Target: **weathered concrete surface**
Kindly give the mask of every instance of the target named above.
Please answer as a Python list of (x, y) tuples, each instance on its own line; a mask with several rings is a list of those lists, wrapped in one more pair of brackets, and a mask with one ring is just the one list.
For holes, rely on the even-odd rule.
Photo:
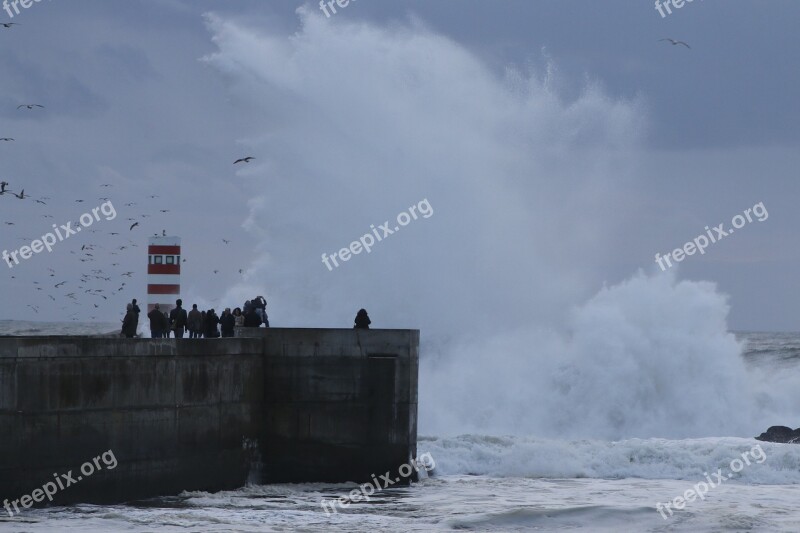
[(0, 498), (13, 501), (72, 469), (77, 480), (81, 464), (111, 449), (119, 464), (113, 470), (103, 469), (56, 493), (56, 503), (123, 501), (190, 490), (215, 491), (239, 487), (250, 482), (364, 481), (398, 467), (416, 455), (417, 380), (419, 331), (400, 330), (271, 329), (241, 330), (235, 339), (117, 339), (72, 337), (0, 338)]
[(379, 475), (403, 465), (416, 456), (419, 331), (391, 330), (244, 329), (238, 334), (260, 336), (265, 342), (264, 400), (261, 442), (268, 444), (263, 455), (260, 482), (337, 481), (369, 481), (372, 474)]

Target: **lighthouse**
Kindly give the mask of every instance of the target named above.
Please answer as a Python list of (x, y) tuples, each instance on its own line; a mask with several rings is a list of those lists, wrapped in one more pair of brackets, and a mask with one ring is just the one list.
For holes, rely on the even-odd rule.
[(150, 237), (148, 248), (148, 271), (147, 306), (148, 314), (158, 303), (162, 313), (171, 311), (175, 306), (175, 301), (180, 298), (181, 238), (172, 236)]

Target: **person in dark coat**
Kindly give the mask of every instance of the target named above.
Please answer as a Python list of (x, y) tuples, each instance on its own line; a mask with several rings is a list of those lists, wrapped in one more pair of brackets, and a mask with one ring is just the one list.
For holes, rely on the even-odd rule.
[(167, 321), (164, 315), (160, 310), (160, 304), (155, 304), (154, 308), (148, 315), (150, 322), (151, 337), (155, 339), (158, 338), (162, 338), (167, 327)]
[(137, 299), (133, 299), (131, 303), (132, 306), (134, 311), (138, 316), (141, 312), (139, 307), (137, 304)]
[(371, 324), (371, 320), (369, 318), (366, 310), (362, 308), (358, 312), (355, 319), (354, 324), (354, 329), (369, 329), (369, 325)]
[(121, 334), (127, 338), (132, 338), (136, 336), (138, 325), (138, 315), (133, 309), (133, 305), (128, 303), (127, 307), (127, 311), (123, 321)]
[(219, 337), (219, 333), (217, 327), (220, 321), (218, 316), (216, 314), (214, 309), (209, 309), (206, 314), (205, 330), (205, 334), (206, 338), (215, 338)]
[(234, 336), (235, 318), (231, 312), (230, 308), (226, 308), (220, 318), (221, 336), (225, 338), (232, 337)]
[(188, 314), (188, 329), (190, 334), (190, 338), (199, 338), (202, 333), (202, 317), (201, 312), (197, 309), (197, 304), (193, 304), (193, 308)]
[(176, 338), (183, 338), (186, 325), (187, 325), (187, 315), (186, 310), (182, 308), (182, 300), (178, 299), (176, 302), (176, 307), (171, 310), (170, 315), (170, 329), (174, 331)]
[(258, 314), (252, 306), (245, 315), (244, 320), (244, 327), (259, 327), (262, 323), (260, 318)]

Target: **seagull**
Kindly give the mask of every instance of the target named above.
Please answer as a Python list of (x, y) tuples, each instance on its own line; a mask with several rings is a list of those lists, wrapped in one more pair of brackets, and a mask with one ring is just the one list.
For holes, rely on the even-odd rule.
[(236, 160), (233, 164), (237, 164), (241, 162), (248, 163), (255, 158), (251, 156), (249, 156), (247, 157), (241, 158)]
[(43, 105), (35, 104), (22, 104), (17, 107), (17, 109), (23, 108), (27, 108), (29, 110), (33, 109), (34, 107), (43, 108), (45, 107)]
[(8, 137), (2, 137), (4, 138), (0, 138), (0, 141), (6, 142), (13, 141), (16, 139)]
[(168, 210), (163, 209), (159, 211), (163, 213), (167, 213), (170, 211)]
[(668, 41), (673, 45), (683, 45), (687, 47), (689, 49), (691, 48), (687, 43), (669, 38), (665, 38), (663, 39), (658, 40), (661, 41)]
[(19, 25), (21, 24), (11, 22), (13, 23), (0, 23), (0, 26), (2, 26), (5, 28), (10, 28), (15, 25)]
[(0, 183), (0, 195), (4, 194), (6, 191), (7, 193), (6, 188), (9, 184), (8, 182), (3, 181), (1, 182)]
[(224, 239), (221, 240), (226, 244), (230, 244), (231, 241)]
[(43, 205), (48, 205), (45, 202), (39, 199), (38, 199), (36, 200), (35, 201), (35, 202)]
[(24, 199), (25, 197), (24, 193), (24, 189), (19, 193), (21, 194), (12, 193), (14, 196), (20, 199)]
[(134, 227), (136, 227), (140, 225), (138, 224), (140, 223), (136, 222), (134, 223), (130, 226), (129, 231), (132, 231)]
[(54, 286), (56, 288), (58, 288), (63, 285), (67, 283), (68, 282), (64, 281), (59, 283)]

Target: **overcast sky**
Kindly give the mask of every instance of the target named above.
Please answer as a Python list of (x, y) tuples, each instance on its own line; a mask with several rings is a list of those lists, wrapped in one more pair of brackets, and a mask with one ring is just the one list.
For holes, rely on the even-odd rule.
[[(46, 0), (0, 20), (19, 24), (0, 30), (0, 136), (15, 140), (0, 143), (0, 178), (26, 197), (0, 196), (0, 248), (10, 252), (101, 205), (107, 196), (118, 214), (10, 268), (0, 267), (4, 319), (117, 321), (130, 298), (146, 301), (146, 237), (163, 231), (183, 238), (182, 297), (203, 307), (234, 307), (258, 293), (267, 296), (273, 326), (349, 327), (358, 308), (366, 306), (376, 327), (414, 327), (439, 337), (484, 329), (557, 326), (600, 291), (638, 275), (658, 276), (655, 253), (663, 255), (761, 202), (768, 213), (670, 269), (678, 280), (712, 281), (728, 299), (730, 330), (796, 330), (800, 312), (796, 230), (799, 226), (800, 95), (800, 3), (790, 1), (695, 0), (662, 19), (652, 2), (565, 0), (354, 0), (327, 18), (317, 4), (290, 1)], [(330, 271), (321, 260), (355, 241), (425, 199), (433, 214), (416, 220)], [(687, 42), (691, 48), (659, 40), (668, 37)], [(256, 157), (249, 164), (231, 164), (244, 155)], [(80, 281), (81, 273), (111, 278)], [(45, 108), (17, 109), (20, 104), (42, 104)], [(682, 314), (680, 304), (662, 313)]]

